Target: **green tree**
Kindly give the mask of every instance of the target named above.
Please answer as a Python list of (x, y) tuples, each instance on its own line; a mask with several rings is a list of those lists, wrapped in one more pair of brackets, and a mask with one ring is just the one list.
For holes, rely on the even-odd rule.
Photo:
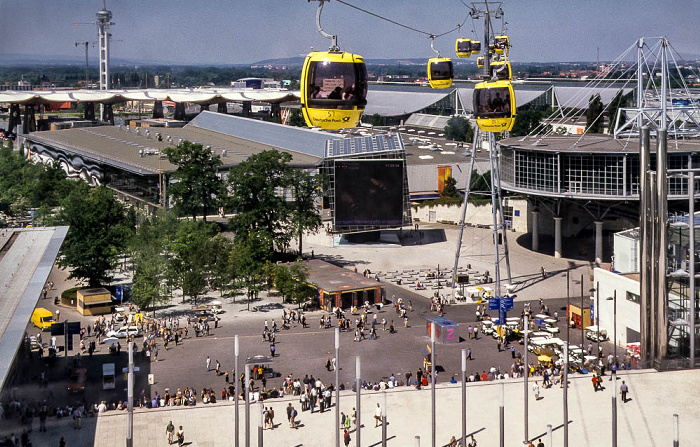
[(198, 296), (204, 293), (207, 287), (206, 271), (206, 261), (208, 254), (209, 239), (215, 235), (218, 229), (216, 225), (200, 221), (181, 221), (178, 227), (170, 249), (173, 255), (169, 262), (168, 268), (170, 272), (170, 276), (175, 280), (175, 284), (183, 290), (183, 303), (186, 296), (190, 296), (196, 305)]
[(211, 149), (199, 144), (185, 141), (175, 147), (168, 147), (164, 151), (171, 163), (178, 166), (172, 177), (178, 181), (169, 186), (169, 194), (173, 196), (176, 203), (175, 208), (181, 216), (191, 216), (195, 221), (198, 214), (202, 214), (205, 221), (207, 210), (217, 207), (225, 192), (223, 180), (217, 176), (217, 169), (222, 163), (220, 157), (212, 153)]
[(316, 295), (316, 289), (308, 282), (308, 266), (301, 262), (296, 262), (290, 265), (281, 264), (276, 266), (275, 285), (282, 295), (284, 301), (289, 301), (300, 304), (312, 297)]
[(292, 200), (290, 204), (291, 215), (290, 216), (290, 222), (295, 231), (298, 242), (298, 255), (302, 257), (302, 251), (303, 232), (314, 232), (323, 225), (319, 214), (317, 202), (322, 197), (324, 178), (319, 174), (312, 176), (307, 172), (302, 170), (292, 170), (289, 174), (289, 185), (292, 195)]
[(374, 113), (370, 118), (370, 124), (373, 126), (382, 126), (383, 124), (383, 119), (379, 113)]
[(300, 109), (293, 109), (287, 121), (288, 125), (296, 127), (307, 127), (307, 126), (302, 113)]
[(149, 219), (145, 219), (138, 227), (130, 242), (129, 247), (135, 269), (132, 289), (134, 302), (142, 309), (152, 309), (159, 303), (166, 302), (169, 298), (165, 293), (165, 283), (170, 243), (174, 240), (179, 222), (172, 211), (160, 211)]
[(603, 113), (604, 107), (599, 94), (590, 96), (588, 108), (586, 112), (586, 125), (589, 133), (602, 133), (603, 127)]
[(78, 183), (75, 188), (62, 203), (57, 219), (61, 223), (70, 227), (60, 251), (58, 266), (71, 269), (69, 278), (76, 278), (87, 282), (90, 287), (95, 287), (111, 279), (108, 272), (116, 266), (120, 254), (126, 246), (131, 230), (127, 225), (124, 206), (115, 199), (112, 192), (105, 187), (92, 188), (84, 183)]
[(222, 234), (218, 234), (208, 240), (207, 245), (207, 268), (209, 273), (211, 286), (215, 289), (219, 290), (221, 297), (226, 292), (232, 289), (234, 284), (234, 276), (232, 275), (231, 260), (231, 252), (233, 248), (233, 241), (229, 238)]
[[(608, 133), (613, 134), (617, 118), (618, 110), (622, 108), (627, 107), (627, 97), (623, 95), (622, 89), (617, 92), (615, 96), (611, 101), (608, 107), (609, 123), (609, 129)], [(626, 121), (626, 116), (625, 112), (621, 112), (619, 126), (623, 125)]]
[(550, 115), (551, 111), (549, 110), (544, 111), (538, 110), (524, 110), (517, 113), (513, 127), (509, 134), (512, 136), (525, 136), (535, 131), (542, 133), (548, 132), (550, 124), (543, 126), (541, 123), (543, 119)]
[(288, 165), (292, 158), (290, 154), (280, 152), (276, 150), (268, 150), (251, 156), (230, 171), (229, 177), (231, 207), (237, 211), (231, 220), (237, 238), (244, 237), (254, 232), (270, 253), (274, 253), (275, 245), (281, 249), (286, 249), (289, 245), (293, 228), (289, 225), (290, 215), (290, 206), (285, 200), (282, 192), (289, 184), (290, 169)]
[(249, 234), (238, 236), (235, 240), (235, 245), (231, 253), (231, 265), (232, 273), (237, 279), (238, 284), (246, 290), (247, 301), (249, 310), (251, 301), (257, 298), (259, 292), (262, 288), (262, 281), (265, 275), (265, 265), (270, 259), (271, 252), (269, 251), (267, 246), (268, 242), (266, 238), (254, 231)]
[(453, 177), (447, 177), (444, 182), (443, 189), (440, 194), (441, 197), (459, 197), (459, 192), (456, 186), (457, 182)]
[(474, 130), (468, 119), (462, 116), (454, 116), (448, 120), (447, 124), (444, 129), (445, 139), (464, 142), (472, 141), (473, 139)]

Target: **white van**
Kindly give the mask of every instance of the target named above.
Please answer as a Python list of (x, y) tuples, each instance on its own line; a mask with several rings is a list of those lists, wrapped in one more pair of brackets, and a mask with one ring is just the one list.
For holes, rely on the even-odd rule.
[(103, 373), (103, 389), (106, 390), (115, 388), (115, 363), (107, 363), (102, 365)]

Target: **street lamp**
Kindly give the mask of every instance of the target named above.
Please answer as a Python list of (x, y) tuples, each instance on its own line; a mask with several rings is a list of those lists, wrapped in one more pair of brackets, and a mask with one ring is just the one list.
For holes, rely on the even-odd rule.
[[(581, 309), (581, 321), (582, 329), (581, 327), (582, 333), (582, 349), (584, 349), (584, 333), (583, 312), (583, 306)], [(589, 291), (590, 295), (590, 299), (593, 299), (593, 295), (595, 291), (596, 293), (596, 288), (590, 288)], [(595, 321), (597, 326), (598, 324), (597, 318)], [(582, 298), (582, 307), (583, 305), (583, 296)], [(598, 306), (596, 304), (596, 310)], [(589, 325), (590, 323), (590, 317), (589, 319)]]
[(617, 316), (616, 297), (616, 291), (615, 289), (613, 297), (609, 297), (605, 300), (613, 300), (613, 328), (614, 356), (614, 364), (617, 365), (617, 319), (616, 314)]
[(243, 385), (245, 400), (245, 443), (246, 447), (250, 447), (250, 390), (248, 389), (250, 380), (250, 365), (264, 365), (272, 363), (272, 357), (263, 355), (257, 355), (246, 359), (245, 364), (245, 384)]

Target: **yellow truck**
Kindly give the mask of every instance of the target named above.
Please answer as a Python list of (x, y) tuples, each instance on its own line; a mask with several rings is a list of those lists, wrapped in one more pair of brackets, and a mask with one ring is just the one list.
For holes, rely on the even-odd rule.
[(42, 330), (49, 329), (54, 322), (54, 317), (52, 312), (44, 308), (39, 307), (34, 310), (31, 319), (31, 321), (34, 325)]

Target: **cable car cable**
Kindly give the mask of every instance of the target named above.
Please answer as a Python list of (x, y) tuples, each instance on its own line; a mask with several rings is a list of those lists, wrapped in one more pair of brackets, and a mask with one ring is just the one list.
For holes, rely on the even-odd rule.
[[(437, 38), (453, 32), (458, 29), (458, 26), (448, 31), (441, 33), (432, 33), (425, 31), (409, 26), (388, 18), (364, 9), (360, 7), (354, 5), (343, 0), (335, 0), (340, 3), (357, 10), (365, 13), (372, 16), (404, 28), (421, 34), (424, 34), (430, 38), (431, 36)], [(465, 23), (468, 17), (467, 15), (462, 23), (463, 24)]]

